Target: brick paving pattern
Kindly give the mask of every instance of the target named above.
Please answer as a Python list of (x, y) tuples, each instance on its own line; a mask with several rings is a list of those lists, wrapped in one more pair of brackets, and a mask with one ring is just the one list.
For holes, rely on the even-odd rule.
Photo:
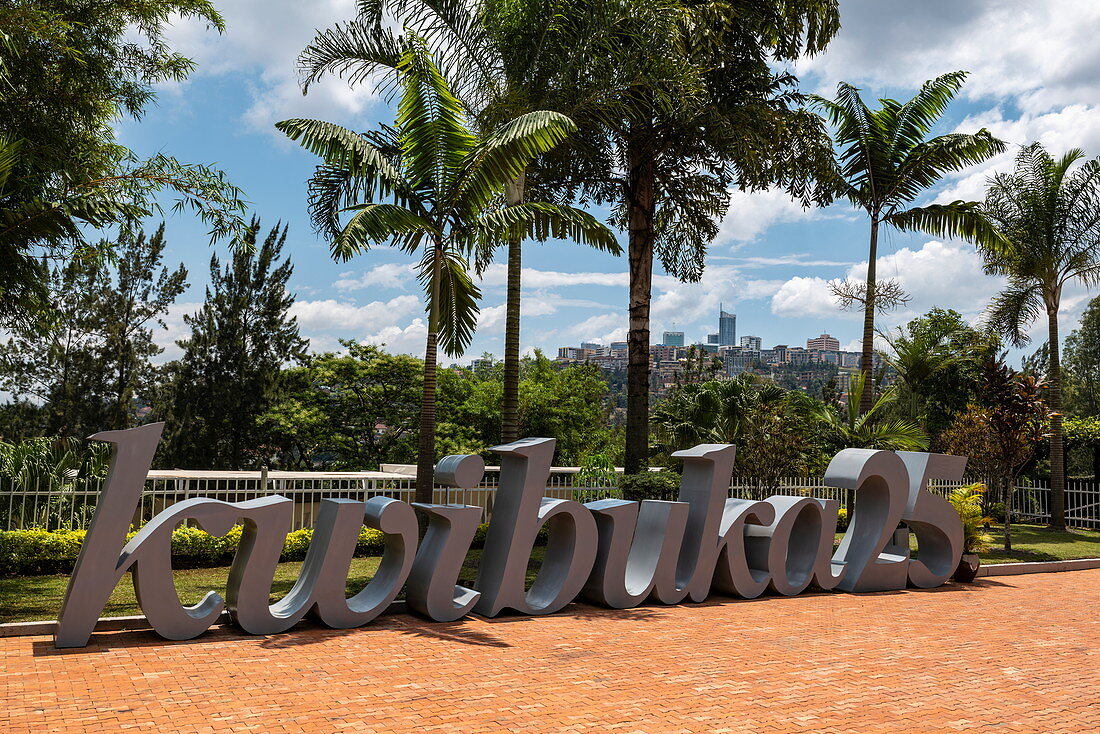
[(949, 585), (936, 590), (857, 595), (825, 594), (614, 611), (577, 605), (550, 617), (469, 618), (454, 624), (435, 624), (404, 616), (387, 616), (362, 629), (338, 631), (303, 626), (283, 635), (259, 638), (219, 629), (190, 642), (166, 642), (147, 632), (98, 633), (86, 650), (55, 651), (49, 638), (0, 638), (0, 733), (51, 732), (406, 732), (907, 732), (1100, 732), (1100, 570), (986, 579), (973, 586)]

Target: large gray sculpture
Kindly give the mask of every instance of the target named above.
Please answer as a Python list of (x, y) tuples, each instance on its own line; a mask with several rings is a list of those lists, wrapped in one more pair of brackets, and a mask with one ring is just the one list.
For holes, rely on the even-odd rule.
[(960, 518), (950, 502), (928, 491), (929, 479), (960, 481), (963, 477), (968, 458), (948, 455), (898, 451), (898, 455), (906, 465), (909, 481), (909, 492), (903, 519), (917, 539), (919, 558), (911, 561), (908, 568), (908, 581), (910, 585), (922, 588), (933, 588), (947, 581), (957, 568), (963, 551), (963, 530)]
[[(597, 529), (591, 513), (576, 501), (543, 498), (556, 441), (549, 438), (532, 438), (493, 448), (502, 455), (499, 485), (494, 503), (493, 516), (485, 542), (476, 585), (481, 596), (473, 608), (476, 613), (494, 617), (507, 609), (530, 615), (546, 614), (557, 611), (572, 601), (583, 588), (595, 561), (597, 546)], [(544, 524), (548, 526), (548, 541), (540, 570), (529, 590), (525, 587), (528, 561), (540, 528)]]
[[(927, 491), (929, 479), (961, 479), (966, 459), (944, 455), (852, 449), (841, 451), (828, 466), (826, 484), (855, 490), (855, 508), (839, 549), (832, 551), (839, 502), (806, 497), (771, 497), (761, 501), (727, 498), (736, 452), (731, 445), (702, 445), (673, 455), (683, 461), (683, 478), (677, 502), (603, 500), (586, 504), (543, 498), (554, 449), (553, 439), (525, 439), (494, 449), (503, 455), (500, 483), (474, 590), (457, 582), (481, 514), (480, 508), (455, 505), (416, 504), (427, 520), (427, 533), (418, 548), (414, 507), (390, 498), (323, 500), (300, 577), (283, 599), (269, 603), (273, 578), (292, 516), (293, 502), (279, 495), (232, 503), (200, 498), (181, 501), (152, 518), (128, 543), (126, 538), (163, 425), (96, 434), (92, 439), (114, 444), (111, 468), (66, 593), (56, 633), (57, 647), (85, 646), (110, 593), (127, 570), (131, 570), (139, 603), (156, 632), (173, 640), (201, 635), (226, 609), (241, 629), (258, 635), (286, 631), (308, 615), (333, 628), (362, 626), (387, 609), (404, 587), (409, 609), (436, 621), (453, 621), (472, 611), (491, 617), (509, 610), (534, 616), (559, 610), (580, 594), (609, 607), (628, 608), (649, 601), (666, 604), (704, 600), (713, 592), (749, 599), (767, 592), (794, 595), (808, 588), (870, 591), (937, 586), (951, 575), (962, 552), (962, 524), (949, 502)], [(171, 571), (171, 530), (187, 520), (218, 536), (240, 521), (243, 535), (231, 569), (226, 599), (211, 591), (195, 606), (180, 603)], [(377, 573), (362, 590), (348, 598), (344, 587), (362, 525), (384, 532), (385, 550)], [(477, 456), (450, 456), (440, 461), (435, 478), (440, 485), (471, 488), (479, 485), (485, 465)], [(541, 526), (549, 530), (542, 568), (529, 589), (524, 577)], [(920, 558), (911, 560), (908, 544), (894, 544), (899, 524), (915, 534)]]
[[(413, 565), (406, 594), (407, 603), (412, 610), (435, 621), (454, 621), (469, 613), (481, 596), (480, 592), (458, 585), (457, 582), (465, 556), (474, 538), (481, 516), (481, 508), (474, 506), (413, 504), (428, 516), (428, 528)], [(484, 462), (478, 455), (444, 457), (437, 466), (435, 480), (438, 485), (466, 488), (477, 488), (484, 475)]]

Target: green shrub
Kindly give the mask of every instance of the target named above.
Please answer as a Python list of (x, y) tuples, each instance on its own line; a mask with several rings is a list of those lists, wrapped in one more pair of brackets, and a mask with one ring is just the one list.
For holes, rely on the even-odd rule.
[[(11, 576), (71, 573), (85, 536), (85, 530), (68, 530), (50, 531), (36, 530), (0, 531), (0, 576)], [(225, 566), (232, 563), (243, 532), (242, 525), (235, 525), (223, 536), (214, 536), (195, 526), (179, 526), (172, 532), (173, 567), (180, 569)], [(281, 561), (303, 561), (313, 539), (313, 529), (306, 528), (293, 531), (286, 536)], [(378, 530), (364, 527), (360, 530), (354, 555), (361, 557), (381, 555), (385, 548), (385, 534)], [(478, 525), (471, 547), (477, 549), (483, 548), (489, 524)], [(536, 544), (545, 545), (548, 531), (545, 525), (539, 532)], [(137, 534), (133, 531), (127, 534), (127, 541)]]
[(619, 484), (623, 499), (631, 501), (656, 500), (676, 501), (679, 493), (680, 477), (677, 473), (669, 471), (647, 472), (649, 471), (620, 477)]
[(836, 527), (838, 532), (842, 532), (847, 530), (850, 522), (848, 510), (845, 508), (839, 508)]
[(1002, 524), (1005, 522), (1006, 506), (1004, 502), (993, 502), (988, 505), (987, 512), (988, 516), (998, 524)]

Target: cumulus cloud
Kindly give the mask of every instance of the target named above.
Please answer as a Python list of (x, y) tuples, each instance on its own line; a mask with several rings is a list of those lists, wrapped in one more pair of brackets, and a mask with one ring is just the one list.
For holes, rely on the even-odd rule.
[[(877, 274), (880, 279), (895, 279), (912, 298), (903, 308), (882, 317), (883, 324), (900, 323), (935, 307), (954, 308), (971, 320), (979, 319), (992, 295), (1004, 285), (1004, 279), (984, 274), (980, 257), (972, 246), (955, 242), (928, 241), (918, 249), (905, 247), (877, 259)], [(826, 278), (795, 276), (783, 283), (772, 298), (771, 309), (773, 314), (785, 317), (858, 318), (858, 314), (841, 311)], [(867, 261), (852, 265), (840, 278), (862, 283), (866, 278)]]
[(775, 224), (799, 221), (805, 221), (822, 216), (823, 210), (815, 208), (806, 209), (783, 191), (778, 189), (753, 192), (732, 190), (729, 211), (720, 223), (716, 244), (729, 244), (738, 245), (756, 240), (769, 228)]
[(839, 304), (829, 288), (828, 281), (820, 277), (811, 277), (795, 276), (786, 281), (776, 290), (771, 300), (771, 312), (777, 316), (802, 318), (813, 317), (825, 317), (832, 318), (851, 317), (851, 315), (839, 310)]
[(1059, 110), (1040, 114), (1024, 113), (1016, 118), (1006, 117), (1004, 109), (1000, 106), (970, 115), (958, 125), (958, 130), (970, 132), (985, 127), (994, 135), (1008, 143), (1008, 151), (978, 166), (974, 166), (951, 178), (950, 182), (936, 199), (942, 200), (983, 200), (988, 178), (997, 173), (1011, 171), (1020, 146), (1040, 141), (1055, 157), (1070, 148), (1081, 148), (1094, 157), (1100, 152), (1100, 106), (1074, 104)]
[[(535, 289), (574, 286), (627, 286), (629, 275), (625, 272), (569, 272), (522, 268), (521, 273), (522, 287)], [(502, 287), (507, 285), (507, 266), (500, 263), (492, 263), (482, 275), (482, 285), (489, 287)]]
[(336, 289), (343, 291), (354, 291), (373, 287), (384, 288), (404, 289), (416, 279), (416, 267), (410, 263), (384, 263), (364, 272), (358, 273), (352, 271), (341, 273), (339, 278), (333, 284)]
[(297, 300), (289, 312), (296, 318), (303, 332), (307, 335), (311, 332), (322, 331), (340, 331), (341, 335), (350, 337), (357, 334), (391, 326), (397, 321), (424, 309), (418, 296), (404, 295), (385, 301), (376, 301), (363, 305), (332, 299), (310, 300)]
[(347, 122), (369, 110), (379, 100), (369, 83), (353, 89), (338, 79), (327, 79), (312, 88), (307, 98), (300, 91), (297, 63), (298, 55), (312, 39), (316, 31), (355, 15), (355, 0), (319, 0), (308, 2), (293, 0), (222, 0), (217, 6), (227, 22), (227, 30), (222, 36), (208, 29), (205, 23), (189, 19), (178, 20), (168, 32), (169, 42), (180, 52), (196, 61), (199, 67), (193, 76), (247, 74), (251, 100), (243, 119), (253, 129), (274, 133), (272, 124), (281, 119), (303, 116)]
[(972, 72), (964, 93), (972, 98), (1015, 98), (1025, 111), (1040, 111), (1100, 97), (1100, 78), (1094, 72), (1100, 64), (1100, 45), (1095, 44), (1095, 30), (1100, 22), (1100, 4), (1086, 0), (1005, 0), (997, 3), (959, 2), (955, 0), (846, 0), (842, 7), (843, 28), (824, 54), (801, 61), (796, 67), (801, 76), (812, 74), (828, 90), (841, 80), (892, 88), (917, 86), (927, 79), (958, 68)]
[(427, 328), (423, 319), (417, 318), (406, 326), (394, 325), (386, 326), (371, 334), (366, 335), (359, 340), (363, 343), (384, 346), (391, 352), (423, 356), (427, 334)]

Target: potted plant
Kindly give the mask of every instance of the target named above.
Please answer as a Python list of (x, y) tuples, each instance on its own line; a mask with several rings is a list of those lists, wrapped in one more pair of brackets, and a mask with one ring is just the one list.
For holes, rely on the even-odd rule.
[(963, 554), (953, 577), (956, 581), (967, 583), (972, 582), (976, 576), (980, 563), (979, 552), (987, 549), (992, 538), (985, 530), (985, 526), (992, 520), (984, 515), (981, 500), (987, 486), (981, 483), (976, 483), (955, 488), (947, 497), (959, 515), (962, 522), (963, 532)]

